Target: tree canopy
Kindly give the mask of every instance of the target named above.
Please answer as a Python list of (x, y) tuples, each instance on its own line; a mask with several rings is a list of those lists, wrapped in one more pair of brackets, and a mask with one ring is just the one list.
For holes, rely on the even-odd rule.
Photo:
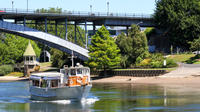
[(139, 26), (135, 25), (131, 25), (131, 29), (128, 30), (128, 36), (127, 36), (123, 33), (118, 36), (116, 42), (116, 43), (120, 49), (120, 52), (122, 56), (121, 61), (121, 66), (125, 68), (128, 67), (130, 67), (135, 64), (139, 63), (144, 59), (149, 56), (148, 48), (147, 39), (145, 34), (141, 32)]
[(187, 48), (189, 48), (189, 46), (188, 42), (193, 40), (194, 39), (199, 37), (200, 33), (200, 0), (158, 0), (156, 4), (156, 8), (154, 17), (155, 21), (155, 22), (159, 27), (159, 28), (163, 29), (166, 35), (166, 36), (170, 37), (171, 43), (171, 44), (182, 47)]
[(90, 58), (89, 59), (88, 64), (90, 67), (100, 69), (104, 69), (104, 70), (112, 68), (118, 66), (118, 65), (120, 62), (120, 53), (119, 55), (120, 50), (119, 49), (115, 43), (114, 39), (111, 37), (110, 36), (109, 31), (104, 27), (106, 26), (102, 26), (102, 27), (98, 29), (98, 30), (94, 36), (92, 36), (91, 45), (89, 47), (89, 54)]
[[(1, 33), (0, 40), (0, 65), (3, 64), (12, 64), (19, 63), (23, 61), (23, 55), (28, 44), (29, 40), (21, 37), (10, 34)], [(40, 51), (40, 49), (34, 41), (31, 41), (31, 43), (35, 52), (37, 56), (38, 57), (39, 57), (41, 49)]]

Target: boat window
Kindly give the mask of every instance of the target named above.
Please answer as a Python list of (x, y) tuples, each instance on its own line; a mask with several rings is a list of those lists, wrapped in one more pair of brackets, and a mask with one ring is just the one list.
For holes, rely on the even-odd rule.
[(51, 80), (51, 87), (58, 87), (59, 80)]
[(76, 69), (71, 69), (71, 75), (76, 75)]
[(39, 88), (39, 80), (32, 80), (32, 85), (34, 86), (38, 86)]
[(82, 69), (77, 69), (77, 74), (82, 74)]
[(47, 82), (47, 80), (42, 80), (41, 83), (40, 87), (44, 88), (48, 87)]

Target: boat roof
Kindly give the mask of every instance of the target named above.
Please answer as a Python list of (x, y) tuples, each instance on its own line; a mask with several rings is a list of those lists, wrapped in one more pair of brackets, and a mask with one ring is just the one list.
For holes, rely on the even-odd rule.
[(40, 73), (35, 73), (31, 74), (30, 79), (34, 79), (38, 80), (42, 78), (45, 79), (53, 80), (54, 79), (59, 79), (61, 78), (59, 77), (64, 75), (62, 73), (54, 72), (44, 72)]

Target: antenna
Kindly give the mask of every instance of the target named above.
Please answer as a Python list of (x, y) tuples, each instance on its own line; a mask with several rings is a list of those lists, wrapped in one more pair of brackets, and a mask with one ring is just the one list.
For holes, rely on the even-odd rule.
[(72, 53), (71, 57), (68, 58), (71, 58), (72, 63), (72, 67), (74, 67), (74, 58), (77, 58), (77, 56), (74, 56), (74, 53), (72, 49)]

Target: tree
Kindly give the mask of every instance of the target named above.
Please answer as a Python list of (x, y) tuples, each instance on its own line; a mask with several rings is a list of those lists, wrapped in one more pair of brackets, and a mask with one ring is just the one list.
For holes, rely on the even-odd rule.
[(183, 47), (188, 49), (190, 47), (189, 46), (188, 42), (200, 36), (200, 0), (158, 0), (156, 4), (156, 8), (154, 17), (155, 23), (159, 28), (163, 29), (167, 37), (169, 37), (172, 45)]
[(131, 29), (129, 29), (128, 34), (128, 36), (127, 36), (123, 33), (118, 36), (116, 42), (116, 43), (120, 49), (120, 52), (122, 56), (121, 65), (124, 68), (131, 67), (131, 66), (141, 62), (144, 59), (149, 56), (148, 47), (146, 36), (145, 34), (141, 32), (139, 26), (135, 25), (131, 25)]
[(104, 70), (105, 73), (106, 69), (108, 69), (112, 68), (117, 67), (120, 62), (120, 53), (119, 55), (120, 50), (119, 49), (115, 43), (114, 39), (111, 37), (110, 36), (109, 32), (103, 25), (96, 33), (93, 37), (92, 35), (91, 45), (89, 47), (89, 55), (90, 57), (88, 61), (88, 65), (93, 68), (101, 69), (105, 69)]
[[(10, 34), (6, 34), (4, 32), (1, 36), (0, 43), (0, 64), (12, 64), (19, 63), (23, 61), (23, 55), (28, 44), (29, 40), (21, 37)], [(37, 56), (38, 58), (40, 54), (40, 49), (34, 41), (31, 41), (31, 43)]]
[(200, 38), (196, 39), (195, 39), (191, 42), (189, 42), (191, 45), (190, 49), (193, 51), (197, 50), (197, 54), (199, 54), (200, 48)]

